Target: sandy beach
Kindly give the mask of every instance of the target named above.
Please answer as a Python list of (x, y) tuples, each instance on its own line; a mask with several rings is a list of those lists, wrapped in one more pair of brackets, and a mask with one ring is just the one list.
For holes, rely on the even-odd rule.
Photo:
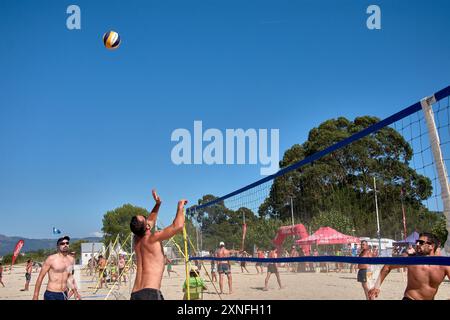
[[(251, 273), (242, 273), (238, 265), (232, 266), (233, 276), (233, 295), (226, 294), (219, 296), (213, 285), (209, 280), (204, 271), (201, 273), (206, 282), (208, 289), (203, 296), (203, 300), (336, 300), (365, 300), (364, 294), (360, 284), (356, 280), (356, 273), (349, 273), (348, 269), (341, 272), (315, 273), (295, 273), (289, 272), (284, 268), (280, 268), (281, 281), (284, 288), (280, 290), (274, 275), (269, 280), (269, 291), (263, 291), (266, 273), (257, 275), (253, 263), (246, 267)], [(77, 265), (75, 275), (83, 300), (128, 300), (131, 292), (131, 286), (129, 282), (111, 290), (113, 284), (109, 284), (109, 289), (99, 289), (96, 293), (97, 278), (87, 275), (86, 269), (82, 269)], [(11, 273), (8, 269), (3, 275), (4, 288), (0, 286), (0, 300), (27, 300), (32, 298), (38, 273), (33, 273), (30, 286), (30, 291), (26, 292), (19, 291), (24, 287), (25, 280), (24, 265), (15, 265)], [(176, 265), (172, 268), (178, 275), (172, 273), (170, 278), (165, 271), (164, 275), (161, 290), (166, 300), (181, 300), (183, 296), (182, 288), (185, 272), (184, 265)], [(406, 274), (394, 271), (387, 278), (383, 284), (379, 300), (401, 300), (406, 286)], [(436, 297), (437, 301), (450, 299), (450, 283), (447, 279), (442, 284)], [(45, 290), (46, 282), (46, 277), (40, 291), (40, 300)], [(228, 293), (228, 286), (224, 278), (224, 291)], [(220, 284), (215, 283), (217, 290)], [(209, 265), (205, 265), (209, 273)]]

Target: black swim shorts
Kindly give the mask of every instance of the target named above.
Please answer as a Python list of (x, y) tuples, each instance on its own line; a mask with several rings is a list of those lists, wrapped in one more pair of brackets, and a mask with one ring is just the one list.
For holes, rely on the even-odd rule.
[(275, 264), (268, 264), (268, 267), (267, 272), (272, 273), (276, 273), (278, 272), (277, 267)]
[(147, 288), (133, 293), (132, 292), (130, 300), (164, 300), (164, 298), (160, 290), (149, 288)]
[(219, 263), (218, 266), (218, 273), (221, 274), (225, 274), (227, 275), (231, 273), (230, 267), (229, 267), (228, 263)]
[(366, 283), (367, 281), (367, 269), (361, 269), (358, 271), (357, 280), (358, 282), (362, 283)]

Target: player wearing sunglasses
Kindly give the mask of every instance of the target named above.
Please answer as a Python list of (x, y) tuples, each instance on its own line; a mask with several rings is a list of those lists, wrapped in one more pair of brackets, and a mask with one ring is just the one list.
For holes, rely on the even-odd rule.
[[(381, 271), (378, 279), (374, 287), (369, 292), (369, 297), (372, 299), (377, 298), (380, 292), (380, 287), (382, 283), (391, 270), (401, 268), (407, 268), (408, 274), (407, 287), (405, 291), (403, 300), (433, 300), (438, 291), (439, 287), (444, 280), (446, 276), (450, 279), (450, 266), (426, 265), (394, 266), (389, 266), (385, 265)], [(439, 241), (436, 236), (430, 233), (421, 233), (416, 243), (416, 256), (436, 256), (436, 252), (439, 247)]]
[[(71, 256), (69, 247), (70, 243), (70, 239), (67, 235), (57, 240), (57, 253), (49, 256), (45, 261), (42, 267), (36, 282), (33, 300), (38, 300), (41, 284), (46, 274), (48, 273), (48, 282), (46, 290), (44, 294), (44, 300), (67, 300), (68, 294), (68, 287), (67, 283), (70, 276), (71, 276), (74, 263), (74, 257)], [(78, 296), (78, 292), (74, 294)]]

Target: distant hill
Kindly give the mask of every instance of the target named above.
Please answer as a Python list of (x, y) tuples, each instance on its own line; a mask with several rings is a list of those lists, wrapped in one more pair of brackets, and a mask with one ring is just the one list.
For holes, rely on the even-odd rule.
[[(20, 239), (24, 239), (24, 245), (21, 252), (27, 252), (36, 251), (42, 249), (52, 249), (56, 248), (56, 237), (53, 239), (31, 239), (20, 237), (10, 237), (0, 234), (0, 256), (12, 253), (14, 249), (16, 244)], [(72, 238), (71, 241), (72, 242), (80, 240), (85, 240), (91, 242), (100, 242), (103, 238), (95, 237), (89, 237), (85, 238)]]

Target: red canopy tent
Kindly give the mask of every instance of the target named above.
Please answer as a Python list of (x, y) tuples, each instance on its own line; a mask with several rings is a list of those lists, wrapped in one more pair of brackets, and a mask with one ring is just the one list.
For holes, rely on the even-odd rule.
[(357, 243), (360, 241), (359, 238), (343, 234), (329, 227), (322, 227), (312, 235), (306, 238), (295, 241), (299, 245), (310, 245), (314, 244), (319, 245), (327, 245), (342, 244)]

